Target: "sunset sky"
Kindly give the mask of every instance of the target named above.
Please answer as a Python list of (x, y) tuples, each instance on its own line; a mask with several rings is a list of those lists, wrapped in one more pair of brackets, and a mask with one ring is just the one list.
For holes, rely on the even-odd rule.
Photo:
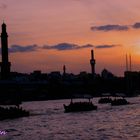
[(51, 71), (61, 71), (64, 64), (67, 66), (67, 72), (76, 74), (82, 71), (90, 72), (91, 70), (89, 61), (90, 59), (90, 50), (94, 48), (96, 63), (96, 72), (100, 73), (104, 67), (116, 75), (123, 75), (125, 68), (125, 55), (131, 53), (132, 57), (132, 70), (140, 71), (140, 0), (0, 0), (0, 24), (2, 24), (4, 20), (7, 25), (7, 30), (9, 37), (9, 44), (10, 60), (12, 64), (12, 71), (25, 72), (31, 73), (34, 70), (41, 70), (48, 73)]

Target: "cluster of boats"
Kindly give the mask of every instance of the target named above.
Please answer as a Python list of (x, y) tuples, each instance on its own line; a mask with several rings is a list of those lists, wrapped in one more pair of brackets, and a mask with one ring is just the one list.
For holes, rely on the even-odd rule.
[[(0, 105), (4, 105), (2, 106), (0, 106), (0, 120), (16, 118), (21, 117), (29, 116), (30, 112), (23, 109), (21, 108), (23, 107), (19, 107), (19, 104), (21, 104), (21, 102), (15, 102), (16, 103), (15, 107), (4, 107), (7, 105), (12, 105), (15, 103), (13, 102), (9, 102), (10, 101), (6, 102), (0, 102)], [(89, 97), (90, 96), (86, 97), (90, 101), (79, 102), (73, 102), (73, 99), (71, 99), (71, 101), (69, 105), (65, 105), (65, 104), (63, 105), (66, 113), (70, 112), (89, 111), (93, 110), (97, 110), (97, 106), (93, 104), (91, 100), (91, 96)], [(103, 97), (100, 98), (98, 102), (100, 104), (105, 104), (109, 103), (113, 106), (123, 105), (127, 105), (130, 103), (124, 98), (125, 96), (121, 94), (116, 94), (114, 99), (113, 100), (111, 96), (110, 98), (110, 94), (104, 94)]]
[[(73, 102), (71, 98), (71, 101), (69, 105), (65, 105), (65, 104), (63, 105), (66, 113), (69, 112), (73, 112), (86, 111), (97, 110), (97, 106), (93, 104), (90, 100), (90, 98), (88, 102)], [(113, 100), (110, 96), (110, 94), (104, 94), (103, 97), (100, 98), (98, 102), (100, 104), (105, 104), (109, 103), (113, 106), (126, 105), (131, 104), (123, 97), (125, 97), (124, 94), (116, 94), (114, 99)]]
[(115, 95), (115, 99), (112, 99), (110, 96), (110, 94), (106, 94), (103, 96), (109, 96), (107, 97), (101, 97), (98, 102), (98, 103), (103, 104), (109, 103), (113, 106), (123, 105), (127, 105), (130, 104), (124, 97), (126, 96), (123, 94), (117, 94)]

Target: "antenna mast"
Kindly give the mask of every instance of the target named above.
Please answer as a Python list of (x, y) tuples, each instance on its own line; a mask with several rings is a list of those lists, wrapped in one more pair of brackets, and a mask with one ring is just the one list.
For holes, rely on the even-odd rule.
[(126, 71), (128, 71), (128, 57), (126, 53)]
[(132, 71), (132, 65), (131, 54), (129, 54), (130, 67), (130, 71)]

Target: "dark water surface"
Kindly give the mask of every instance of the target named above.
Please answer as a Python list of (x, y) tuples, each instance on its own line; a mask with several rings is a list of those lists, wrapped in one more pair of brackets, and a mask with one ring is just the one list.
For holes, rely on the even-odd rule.
[(0, 135), (0, 140), (140, 140), (140, 97), (135, 98), (128, 98), (127, 100), (135, 104), (124, 106), (111, 107), (109, 104), (103, 105), (99, 105), (97, 103), (99, 98), (93, 99), (93, 102), (98, 105), (98, 111), (83, 112), (75, 113), (64, 113), (63, 104), (68, 104), (70, 100), (57, 100), (53, 101), (33, 102), (29, 102), (23, 103), (22, 107), (30, 111), (32, 115), (29, 117), (20, 118), (11, 120), (0, 121), (0, 131), (5, 131), (8, 133), (5, 135)]

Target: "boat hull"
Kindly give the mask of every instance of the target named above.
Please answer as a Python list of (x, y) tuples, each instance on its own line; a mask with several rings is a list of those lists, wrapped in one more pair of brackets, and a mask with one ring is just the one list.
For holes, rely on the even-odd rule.
[(25, 110), (24, 110), (21, 108), (14, 107), (6, 108), (0, 107), (0, 120), (9, 119), (17, 118), (22, 117), (29, 116), (29, 112)]
[(111, 103), (112, 101), (112, 99), (110, 98), (103, 98), (99, 99), (98, 103), (101, 104)]
[(123, 99), (116, 99), (112, 101), (111, 104), (113, 106), (126, 105), (130, 104), (127, 100)]
[(71, 112), (75, 112), (88, 111), (97, 110), (97, 106), (96, 106), (92, 104), (86, 104), (78, 103), (74, 103), (69, 105), (68, 106), (64, 104), (65, 113)]

